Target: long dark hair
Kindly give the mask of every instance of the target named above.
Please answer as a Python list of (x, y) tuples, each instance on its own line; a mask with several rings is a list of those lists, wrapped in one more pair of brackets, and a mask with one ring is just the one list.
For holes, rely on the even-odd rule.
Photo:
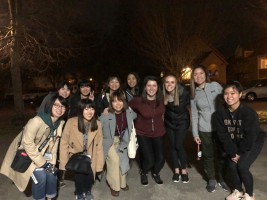
[[(140, 90), (141, 80), (139, 75), (135, 72), (130, 72), (129, 74), (128, 72), (127, 78), (128, 78), (129, 75), (133, 75), (136, 79), (137, 82), (135, 88), (134, 86), (135, 95), (138, 96), (140, 95)], [(125, 89), (127, 89), (131, 90), (132, 89), (128, 84), (128, 82), (126, 78), (126, 85)]]
[(206, 77), (206, 81), (205, 82), (209, 83), (211, 82), (209, 76), (207, 68), (203, 65), (199, 65), (201, 64), (197, 65), (192, 69), (190, 81), (190, 87), (191, 95), (191, 99), (194, 99), (195, 97), (195, 89), (196, 87), (194, 79), (194, 72), (195, 70), (200, 68), (201, 69), (204, 71)]
[(159, 105), (161, 100), (162, 100), (162, 93), (158, 79), (156, 76), (146, 76), (143, 81), (142, 88), (142, 92), (141, 97), (143, 102), (146, 102), (147, 100), (147, 94), (145, 89), (148, 82), (149, 81), (155, 81), (157, 82), (158, 90), (156, 94), (156, 106), (158, 106)]
[(85, 134), (85, 126), (83, 114), (84, 109), (89, 108), (93, 108), (95, 111), (94, 115), (91, 120), (90, 123), (90, 127), (91, 131), (94, 131), (98, 129), (97, 120), (96, 110), (96, 106), (94, 102), (95, 101), (93, 101), (89, 99), (83, 99), (78, 102), (77, 116), (78, 118), (78, 130), (84, 134)]

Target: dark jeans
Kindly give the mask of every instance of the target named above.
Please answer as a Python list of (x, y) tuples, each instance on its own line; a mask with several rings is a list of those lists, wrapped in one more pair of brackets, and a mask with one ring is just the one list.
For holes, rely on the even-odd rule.
[(258, 156), (263, 146), (263, 142), (264, 140), (256, 142), (255, 142), (251, 150), (244, 153), (240, 155), (240, 159), (237, 163), (233, 162), (230, 158), (228, 164), (231, 176), (231, 182), (234, 188), (240, 191), (242, 191), (242, 184), (243, 182), (245, 188), (245, 192), (251, 196), (253, 196), (253, 177), (250, 171), (249, 172), (250, 167), (256, 159)]
[(204, 170), (206, 174), (208, 180), (216, 180), (216, 171), (218, 171), (218, 174), (219, 182), (224, 181), (224, 176), (226, 169), (226, 161), (225, 163), (226, 158), (222, 156), (223, 154), (216, 138), (216, 133), (214, 132), (203, 132), (199, 131), (199, 136), (201, 140), (202, 157), (201, 159), (203, 162)]
[(139, 146), (140, 160), (140, 165), (142, 173), (143, 173), (147, 174), (151, 169), (152, 173), (158, 174), (161, 170), (163, 167), (165, 162), (164, 153), (163, 137), (149, 138), (151, 137), (139, 136), (138, 134), (137, 138)]
[(187, 156), (184, 147), (184, 142), (187, 132), (187, 128), (188, 126), (186, 124), (178, 127), (180, 128), (176, 130), (166, 127), (166, 131), (170, 141), (172, 153), (172, 159), (174, 167), (174, 168), (185, 169), (186, 169), (187, 161)]
[(88, 174), (83, 174), (75, 173), (74, 177), (75, 187), (75, 191), (76, 195), (80, 195), (84, 193), (91, 192), (91, 190), (94, 180), (93, 176), (93, 172)]

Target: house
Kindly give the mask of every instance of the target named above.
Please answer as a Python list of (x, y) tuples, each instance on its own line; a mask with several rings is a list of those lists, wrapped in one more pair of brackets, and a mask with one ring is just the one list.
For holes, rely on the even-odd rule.
[(244, 45), (240, 45), (236, 48), (234, 56), (228, 61), (230, 63), (228, 73), (229, 71), (229, 76), (230, 80), (237, 80), (241, 82), (247, 82), (251, 80), (267, 78), (267, 38), (264, 40), (257, 41), (250, 44)]

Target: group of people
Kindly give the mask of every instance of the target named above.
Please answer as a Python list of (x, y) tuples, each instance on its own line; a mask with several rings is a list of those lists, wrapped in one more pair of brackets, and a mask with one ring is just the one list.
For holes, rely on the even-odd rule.
[[(133, 125), (135, 126), (138, 144), (138, 159), (140, 170), (140, 181), (143, 186), (147, 186), (149, 172), (156, 184), (163, 184), (160, 174), (165, 162), (164, 141), (165, 134), (168, 136), (172, 155), (173, 176), (171, 181), (189, 183), (189, 175), (187, 169), (188, 160), (184, 145), (185, 140), (191, 120), (194, 141), (201, 146), (203, 166), (207, 183), (206, 188), (208, 192), (214, 192), (219, 184), (224, 190), (233, 192), (225, 199), (234, 200), (242, 198), (246, 200), (255, 199), (253, 192), (253, 177), (249, 169), (259, 154), (263, 145), (264, 133), (260, 130), (258, 117), (255, 111), (240, 102), (242, 90), (237, 82), (226, 84), (223, 89), (217, 82), (210, 82), (206, 68), (200, 64), (192, 69), (191, 82), (191, 95), (174, 74), (168, 74), (161, 81), (156, 76), (147, 76), (141, 81), (137, 73), (133, 72), (128, 74), (126, 82), (126, 87), (122, 88), (121, 79), (117, 76), (109, 76), (107, 83), (107, 87), (96, 97), (91, 84), (88, 80), (81, 81), (78, 85), (78, 92), (71, 96), (71, 86), (66, 82), (62, 84), (57, 92), (51, 93), (44, 99), (38, 110), (38, 114), (27, 122), (23, 130), (13, 141), (9, 148), (0, 171), (13, 181), (20, 191), (24, 191), (30, 179), (32, 179), (32, 191), (33, 199), (54, 199), (57, 195), (57, 177), (55, 172), (57, 164), (59, 168), (58, 178), (61, 186), (64, 185), (65, 166), (71, 156), (76, 153), (82, 152), (91, 158), (91, 174), (74, 173), (75, 195), (77, 200), (92, 200), (93, 196), (91, 191), (95, 178), (101, 180), (105, 170), (106, 180), (112, 196), (118, 197), (121, 190), (128, 191), (127, 173), (130, 169), (129, 159), (127, 150)], [(15, 172), (10, 166), (15, 154), (20, 137), (23, 137), (20, 148), (24, 149), (33, 162), (25, 173)], [(49, 135), (49, 141), (41, 152), (37, 151), (39, 147)], [(233, 179), (227, 183), (224, 176), (227, 170)], [(245, 190), (241, 189), (243, 183)]]

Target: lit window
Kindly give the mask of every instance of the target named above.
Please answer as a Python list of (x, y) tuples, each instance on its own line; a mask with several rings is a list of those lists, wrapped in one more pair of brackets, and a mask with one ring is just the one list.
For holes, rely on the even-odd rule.
[(267, 57), (261, 57), (260, 60), (260, 69), (267, 69)]

